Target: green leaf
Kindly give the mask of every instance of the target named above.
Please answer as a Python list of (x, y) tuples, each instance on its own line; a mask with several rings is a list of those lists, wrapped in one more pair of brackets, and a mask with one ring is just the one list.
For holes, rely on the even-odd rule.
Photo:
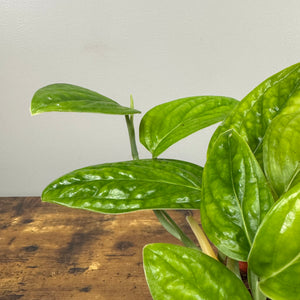
[(226, 300), (251, 300), (250, 294), (241, 281), (221, 263), (197, 250), (169, 244), (150, 244), (145, 247), (143, 253), (145, 274), (152, 296), (154, 300), (180, 300), (185, 299)]
[(31, 104), (31, 113), (33, 115), (45, 112), (55, 111), (66, 112), (85, 112), (94, 113), (117, 114), (121, 115), (139, 113), (137, 110), (119, 105), (118, 103), (102, 95), (95, 92), (75, 85), (58, 83), (46, 86), (38, 90), (34, 95)]
[(281, 195), (293, 186), (300, 182), (300, 113), (296, 114), (281, 114), (274, 119), (266, 132), (263, 148), (263, 157), (265, 172), (267, 176), (278, 195)]
[(299, 300), (300, 298), (300, 204), (300, 183), (286, 193), (282, 197), (267, 214), (260, 227), (255, 238), (249, 257), (249, 265), (254, 272), (260, 277), (260, 287), (263, 293), (274, 300)]
[(211, 140), (208, 152), (209, 153), (218, 136), (229, 129), (233, 128), (246, 140), (261, 165), (262, 165), (262, 144), (266, 130), (270, 124), (273, 118), (277, 116), (280, 112), (289, 113), (299, 111), (300, 107), (300, 63), (299, 63), (285, 69), (269, 78), (260, 84), (243, 99), (226, 119), (222, 125), (216, 130)]
[(106, 213), (121, 213), (145, 209), (198, 209), (201, 195), (202, 175), (202, 167), (186, 162), (175, 160), (153, 160), (138, 160), (114, 163), (109, 163), (83, 168), (72, 172), (61, 177), (50, 184), (44, 191), (42, 195), (42, 200), (56, 203), (71, 207), (84, 209)]
[(198, 96), (175, 100), (156, 106), (146, 113), (141, 122), (140, 127), (140, 142), (152, 153), (153, 157), (156, 157), (176, 142), (201, 129), (223, 120), (227, 115), (236, 105), (238, 101), (232, 98), (217, 96)]
[(226, 255), (234, 259), (246, 262), (251, 245), (257, 230), (263, 218), (274, 202), (272, 195), (262, 171), (252, 152), (246, 142), (233, 130), (229, 130), (220, 136), (215, 143), (204, 169), (203, 178), (203, 198), (201, 202), (201, 219), (204, 230), (212, 242)]

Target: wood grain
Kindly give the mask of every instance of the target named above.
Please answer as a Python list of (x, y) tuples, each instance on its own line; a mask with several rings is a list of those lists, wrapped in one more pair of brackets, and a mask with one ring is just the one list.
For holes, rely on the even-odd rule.
[[(1, 197), (0, 202), (0, 300), (27, 299), (31, 300), (44, 299), (99, 299), (103, 300), (114, 299), (152, 299), (145, 281), (142, 260), (142, 250), (145, 244), (160, 242), (181, 244), (163, 229), (151, 210), (121, 215), (109, 215), (99, 214), (87, 211), (72, 209), (54, 204), (42, 203), (38, 197), (29, 197), (7, 198)], [(193, 237), (185, 220), (186, 211), (171, 211), (170, 214), (192, 239)], [(199, 220), (199, 214), (194, 212), (195, 218)]]

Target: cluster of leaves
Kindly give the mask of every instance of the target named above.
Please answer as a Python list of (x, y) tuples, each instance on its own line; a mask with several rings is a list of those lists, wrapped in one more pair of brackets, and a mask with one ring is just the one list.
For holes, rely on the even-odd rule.
[[(171, 233), (183, 242), (185, 246), (166, 244), (151, 244), (144, 247), (144, 267), (147, 280), (153, 299), (264, 299), (268, 297), (273, 299), (296, 300), (300, 298), (300, 63), (283, 70), (264, 81), (239, 102), (232, 98), (217, 96), (204, 96), (184, 98), (159, 105), (147, 112), (142, 119), (139, 129), (140, 142), (152, 153), (152, 159), (138, 159), (134, 138), (133, 115), (140, 112), (131, 107), (123, 107), (114, 101), (95, 92), (70, 84), (55, 84), (42, 88), (36, 92), (32, 100), (31, 109), (32, 114), (50, 111), (92, 112), (125, 115), (131, 140), (133, 160), (129, 161), (96, 165), (76, 170), (57, 179), (43, 191), (42, 200), (103, 213), (120, 213), (148, 209), (154, 210), (162, 225)], [(167, 149), (181, 139), (203, 128), (222, 121), (213, 135), (208, 148), (207, 161), (204, 168), (184, 161), (156, 158)], [(218, 250), (219, 259), (210, 257), (199, 239), (202, 251), (185, 235), (164, 210), (169, 209), (200, 209), (203, 230)], [(248, 281), (251, 294), (242, 282), (237, 266), (240, 261), (248, 263)], [(203, 232), (192, 225), (199, 234), (203, 236)]]

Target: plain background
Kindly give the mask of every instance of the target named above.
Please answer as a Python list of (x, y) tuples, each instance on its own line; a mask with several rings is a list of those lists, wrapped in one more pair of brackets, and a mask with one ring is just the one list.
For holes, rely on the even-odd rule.
[[(0, 196), (38, 196), (49, 182), (61, 175), (74, 169), (95, 164), (131, 159), (124, 117), (95, 114), (67, 113), (49, 113), (32, 117), (29, 110), (31, 98), (36, 90), (43, 86), (58, 82), (71, 83), (95, 90), (128, 107), (130, 93), (134, 97), (135, 107), (144, 113), (157, 104), (187, 96), (204, 95), (219, 95), (235, 97), (240, 100), (259, 83), (271, 75), (300, 61), (300, 0), (245, 1), (241, 0), (211, 1), (196, 0), (178, 1), (154, 0), (150, 1), (138, 0), (120, 1), (108, 0), (44, 0), (34, 1), (0, 0), (0, 86), (1, 98), (0, 121)], [(164, 153), (162, 157), (177, 158), (204, 165), (208, 141), (215, 127), (210, 127), (183, 140)], [(145, 159), (151, 156), (139, 145), (140, 156)], [(142, 116), (135, 117), (137, 127)]]

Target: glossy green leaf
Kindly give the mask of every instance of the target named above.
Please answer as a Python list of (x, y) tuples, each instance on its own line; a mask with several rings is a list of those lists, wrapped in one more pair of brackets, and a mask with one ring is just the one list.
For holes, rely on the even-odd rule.
[(145, 247), (143, 252), (144, 262), (144, 268), (148, 285), (151, 293), (154, 300), (180, 300), (184, 299), (213, 300), (251, 300), (250, 294), (241, 281), (221, 263), (197, 250), (169, 244), (150, 244)]
[(140, 127), (140, 142), (156, 157), (176, 142), (193, 133), (201, 129), (223, 120), (236, 105), (238, 101), (232, 98), (217, 96), (200, 96), (196, 97), (192, 97), (175, 100), (156, 106), (146, 113), (141, 122)]
[(247, 142), (262, 166), (262, 144), (266, 130), (270, 124), (273, 118), (277, 116), (280, 112), (291, 113), (300, 110), (300, 63), (298, 63), (285, 69), (269, 78), (260, 84), (243, 99), (226, 119), (222, 125), (216, 130), (211, 140), (208, 152), (208, 154), (219, 135), (231, 128), (235, 129)]
[(220, 136), (215, 143), (204, 169), (203, 178), (203, 198), (201, 202), (201, 219), (204, 230), (210, 239), (223, 253), (232, 258), (237, 260), (246, 261), (250, 250), (251, 245), (257, 230), (263, 218), (274, 202), (272, 195), (262, 171), (252, 152), (246, 142), (233, 130), (229, 130)]
[(254, 272), (260, 277), (260, 283), (259, 285), (263, 293), (274, 300), (300, 300), (300, 183), (286, 193), (282, 197), (267, 214), (260, 227), (255, 238), (249, 257), (249, 265)]
[(50, 184), (44, 191), (42, 195), (42, 200), (56, 203), (71, 207), (84, 209), (106, 213), (121, 213), (144, 209), (198, 209), (201, 195), (202, 175), (202, 167), (186, 162), (175, 160), (135, 160), (125, 162), (109, 163), (88, 167), (76, 170), (59, 178)]
[(31, 113), (33, 115), (45, 112), (57, 111), (64, 112), (85, 112), (94, 113), (117, 114), (121, 115), (139, 113), (137, 110), (119, 105), (118, 103), (98, 93), (75, 85), (58, 83), (46, 86), (38, 90), (34, 95), (31, 104)]
[(300, 182), (300, 112), (297, 114), (281, 114), (274, 119), (266, 132), (263, 147), (263, 157), (265, 172), (267, 176), (278, 195), (281, 195), (293, 186)]

